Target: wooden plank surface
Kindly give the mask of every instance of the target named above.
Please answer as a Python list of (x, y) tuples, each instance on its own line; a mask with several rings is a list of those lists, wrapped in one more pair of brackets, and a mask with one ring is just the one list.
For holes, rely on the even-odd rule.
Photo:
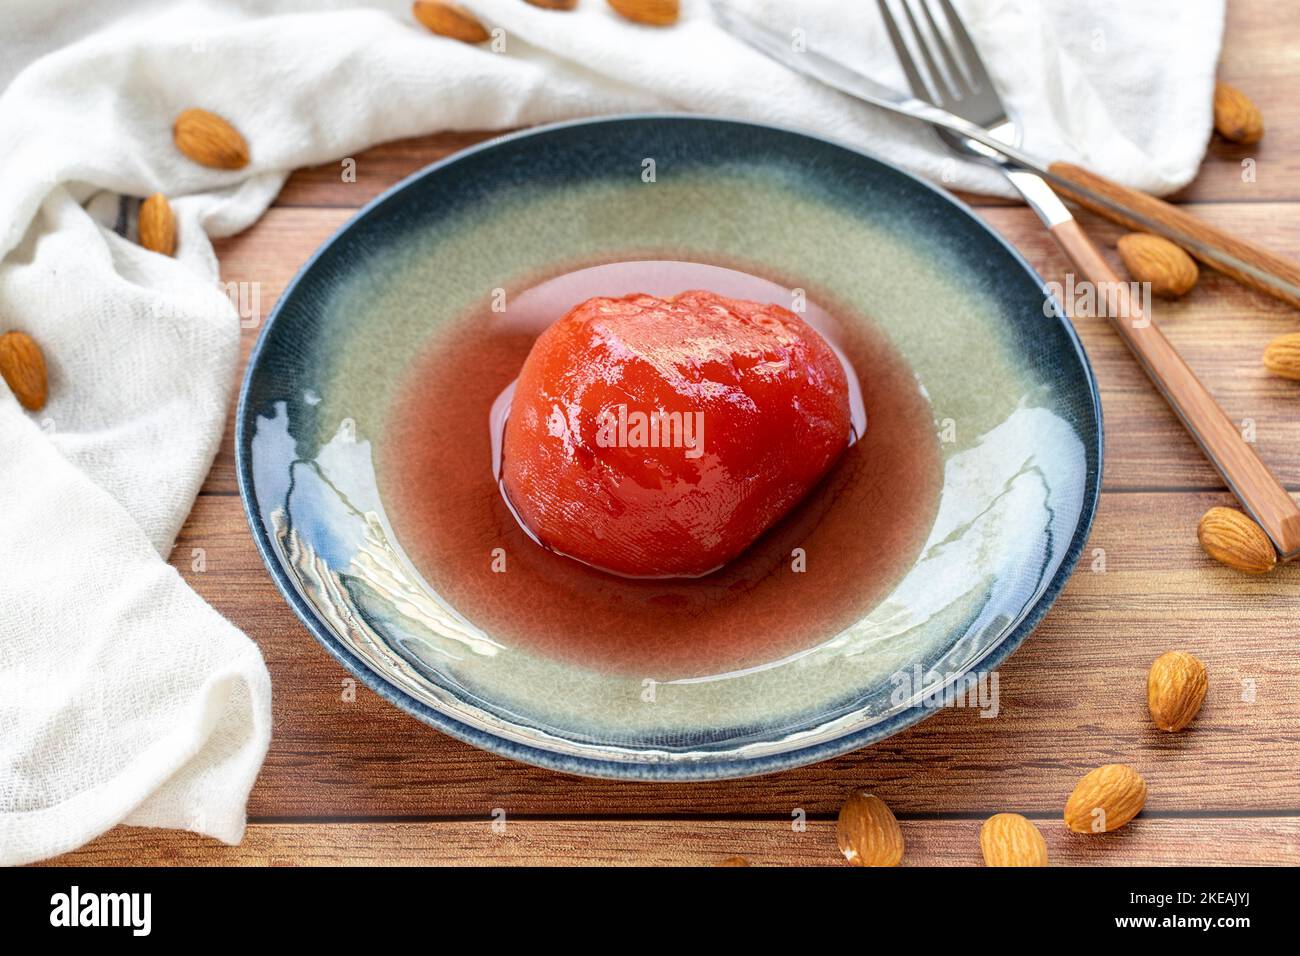
[[(1300, 564), (1259, 579), (1239, 576), (1205, 559), (1195, 542), (1195, 523), (1206, 508), (1232, 499), (1102, 319), (1080, 317), (1076, 323), (1098, 376), (1107, 424), (1105, 491), (1083, 563), (1039, 629), (999, 672), (1000, 714), (987, 720), (973, 710), (946, 710), (879, 745), (815, 766), (746, 781), (655, 786), (590, 780), (543, 771), (487, 754), (435, 732), (360, 688), (351, 703), (342, 692), (348, 676), (314, 641), (278, 595), (253, 546), (235, 494), (231, 428), (171, 559), (186, 581), (262, 646), (275, 686), (272, 749), (249, 802), (253, 824), (243, 845), (232, 848), (185, 833), (119, 828), (56, 862), (103, 864), (566, 863), (712, 864), (738, 853), (758, 864), (836, 864), (832, 819), (848, 789), (865, 785), (886, 799), (903, 820), (910, 864), (976, 864), (978, 823), (993, 811), (1021, 810), (1040, 822), (1056, 864), (1300, 863), (1300, 591)], [(1264, 111), (1268, 134), (1252, 148), (1213, 141), (1197, 181), (1174, 197), (1196, 213), (1300, 259), (1300, 123), (1294, 119), (1300, 90), (1300, 5), (1230, 0), (1221, 76), (1251, 94)], [(1300, 329), (1300, 313), (1206, 272), (1196, 290), (1182, 303), (1156, 303), (1155, 318), (1236, 421), (1253, 420), (1259, 450), (1291, 490), (1300, 492), (1300, 385), (1265, 375), (1258, 355), (1272, 337)], [(357, 182), (343, 183), (337, 162), (293, 174), (274, 208), (249, 232), (217, 243), (225, 280), (257, 284), (263, 315), (307, 256), (362, 203), (410, 173), (491, 133), (446, 133), (378, 146), (357, 156)], [(1057, 822), (1065, 799), (1081, 772), (1110, 760), (1132, 763), (1151, 787), (1145, 814), (1125, 830), (1102, 838), (1072, 836)], [(1168, 736), (1152, 730), (1145, 712), (1145, 673), (1151, 659), (1170, 647), (1193, 651), (1209, 664), (1211, 690), (1204, 710), (1186, 733)], [(978, 212), (1015, 244), (1047, 280), (1060, 280), (1068, 266), (1028, 209), (978, 199)], [(1082, 221), (1112, 255), (1118, 228), (1086, 215)], [(498, 807), (508, 816), (504, 834), (488, 825)], [(805, 833), (790, 830), (796, 811), (809, 819)], [(254, 324), (244, 331), (245, 356), (259, 329)], [(1254, 169), (1254, 181), (1243, 180), (1243, 159)]]
[[(1195, 522), (1207, 507), (1229, 501), (1224, 492), (1107, 494), (1104, 498), (1084, 562), (1038, 630), (999, 671), (1000, 711), (992, 720), (973, 710), (947, 710), (880, 744), (816, 766), (749, 780), (669, 785), (601, 781), (539, 771), (454, 741), (394, 709), (362, 686), (352, 702), (342, 694), (348, 675), (320, 648), (280, 598), (250, 539), (237, 497), (201, 498), (171, 560), (198, 592), (260, 643), (275, 686), (275, 738), (249, 807), (254, 817), (476, 816), (499, 804), (515, 814), (782, 814), (797, 806), (818, 813), (834, 812), (848, 788), (868, 785), (901, 813), (936, 812), (1055, 811), (1083, 771), (1097, 764), (1125, 760), (1149, 776), (1153, 810), (1285, 810), (1300, 806), (1296, 727), (1300, 725), (1300, 656), (1278, 650), (1300, 638), (1296, 595), (1300, 593), (1300, 563), (1260, 578), (1238, 575), (1204, 557), (1195, 540)], [(1167, 649), (1187, 649), (1205, 660), (1212, 676), (1210, 697), (1190, 732), (1174, 736), (1154, 732), (1145, 711), (1145, 674), (1151, 660)], [(194, 548), (204, 549), (204, 572), (191, 570)]]
[[(652, 820), (648, 821), (512, 820), (507, 814), (503, 827), (490, 820), (429, 822), (254, 824), (240, 846), (232, 847), (187, 833), (121, 827), (56, 862), (65, 865), (199, 865), (213, 863), (240, 866), (315, 865), (478, 865), (717, 866), (730, 857), (741, 856), (753, 866), (845, 866), (836, 846), (833, 820), (809, 820), (800, 831), (790, 818), (763, 820)], [(1103, 835), (1072, 834), (1056, 819), (1035, 820), (1047, 840), (1050, 864), (1099, 866), (1200, 864), (1207, 865), (1247, 864), (1300, 865), (1300, 820), (1295, 818), (1245, 819), (1201, 818), (1151, 819), (1143, 815), (1120, 831)], [(983, 819), (904, 820), (905, 866), (969, 866), (982, 864), (977, 835)]]
[[(1179, 200), (1253, 202), (1300, 198), (1300, 123), (1296, 123), (1296, 104), (1300, 95), (1300, 49), (1294, 38), (1300, 35), (1300, 5), (1262, 0), (1227, 0), (1227, 17), (1218, 77), (1246, 92), (1259, 105), (1265, 119), (1265, 137), (1254, 146), (1240, 146), (1214, 139), (1196, 180), (1174, 197)], [(1253, 161), (1255, 181), (1243, 181), (1243, 161)]]

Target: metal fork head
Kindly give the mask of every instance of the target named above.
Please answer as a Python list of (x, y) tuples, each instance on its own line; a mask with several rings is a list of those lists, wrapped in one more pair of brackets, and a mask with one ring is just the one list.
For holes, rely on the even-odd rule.
[[(903, 25), (892, 13), (889, 0), (877, 0), (887, 32), (915, 97), (944, 109), (986, 129), (999, 140), (1017, 147), (1020, 141), (1020, 128), (1008, 114), (975, 46), (949, 0), (895, 0), (904, 12)], [(988, 161), (1000, 161), (985, 146), (948, 130), (936, 128), (937, 135), (952, 149)], [(942, 28), (932, 9), (936, 3), (941, 9), (946, 28)]]

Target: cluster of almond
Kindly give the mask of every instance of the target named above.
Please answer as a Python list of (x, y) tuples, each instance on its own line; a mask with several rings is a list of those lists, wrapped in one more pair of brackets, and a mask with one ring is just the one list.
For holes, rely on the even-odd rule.
[[(1119, 254), (1133, 278), (1151, 284), (1153, 294), (1166, 298), (1178, 298), (1190, 291), (1199, 278), (1199, 271), (1194, 260), (1184, 249), (1167, 239), (1148, 233), (1131, 233), (1121, 238), (1117, 244)], [(1251, 145), (1258, 142), (1264, 134), (1262, 116), (1257, 106), (1240, 90), (1221, 82), (1216, 84), (1213, 105), (1214, 129), (1224, 140), (1241, 145)], [(1298, 367), (1293, 377), (1300, 377)]]
[[(1083, 834), (1111, 832), (1125, 826), (1143, 809), (1147, 792), (1146, 782), (1138, 772), (1124, 764), (1106, 764), (1081, 777), (1065, 804), (1063, 818), (1068, 830)], [(901, 827), (885, 801), (861, 789), (852, 793), (839, 812), (836, 831), (838, 845), (846, 860), (853, 865), (880, 867), (896, 866), (903, 860), (905, 845)], [(1158, 657), (1149, 670), (1147, 686), (1148, 707), (1154, 725), (1161, 731), (1176, 732), (1186, 728), (1200, 710), (1208, 689), (1207, 667), (1196, 657), (1184, 652), (1168, 652)], [(1012, 867), (1035, 867), (1048, 865), (1048, 844), (1036, 825), (1021, 814), (1000, 812), (985, 820), (978, 839), (987, 866)], [(748, 866), (746, 858), (733, 856), (722, 862), (723, 866)]]
[[(1261, 527), (1244, 513), (1235, 509), (1215, 507), (1203, 516), (1198, 527), (1198, 540), (1207, 554), (1225, 565), (1244, 572), (1260, 574), (1272, 570), (1276, 563), (1275, 548)], [(1188, 252), (1168, 239), (1149, 233), (1129, 233), (1118, 240), (1116, 249), (1133, 279), (1150, 284), (1153, 294), (1166, 298), (1178, 298), (1190, 291), (1200, 277), (1198, 267)], [(1263, 120), (1258, 107), (1242, 91), (1223, 83), (1217, 83), (1213, 107), (1215, 131), (1226, 141), (1244, 145), (1256, 144), (1263, 137)], [(1268, 344), (1263, 353), (1263, 364), (1270, 372), (1289, 379), (1300, 380), (1300, 333), (1288, 333)]]
[[(189, 159), (209, 167), (234, 170), (246, 166), (249, 160), (248, 146), (237, 130), (221, 117), (201, 109), (190, 109), (181, 113), (174, 122), (173, 143)], [(46, 364), (41, 348), (29, 334), (21, 331), (9, 331), (0, 336), (0, 375), (23, 407), (31, 411), (40, 411), (48, 399), (48, 378)], [(173, 256), (176, 245), (176, 220), (171, 205), (163, 194), (155, 193), (142, 202), (138, 218), (138, 238), (143, 247), (163, 255)]]

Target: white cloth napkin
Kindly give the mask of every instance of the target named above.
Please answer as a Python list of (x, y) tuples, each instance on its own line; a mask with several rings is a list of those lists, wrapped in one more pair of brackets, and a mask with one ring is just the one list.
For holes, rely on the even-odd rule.
[[(224, 423), (238, 349), (239, 316), (221, 291), (209, 237), (238, 233), (261, 215), (292, 168), (339, 160), (377, 142), (442, 129), (507, 128), (601, 112), (679, 110), (726, 114), (810, 129), (856, 144), (956, 187), (1006, 192), (989, 170), (949, 160), (925, 130), (850, 101), (765, 59), (716, 28), (704, 0), (684, 0), (682, 22), (669, 29), (640, 28), (593, 0), (568, 13), (541, 9), (517, 0), (463, 0), (498, 35), (495, 43), (474, 47), (432, 35), (412, 20), (407, 3), (316, 3), (276, 0), (86, 3), (82, 0), (21, 0), (7, 4), (0, 60), (0, 331), (26, 330), (43, 346), (51, 374), (49, 406), (31, 415), (0, 385), (0, 581), (0, 863), (21, 863), (69, 850), (119, 822), (190, 828), (232, 842), (242, 837), (246, 799), (270, 740), (270, 685), (257, 647), (198, 598), (163, 561), (210, 464)], [(1048, 158), (1074, 160), (1132, 186), (1165, 193), (1193, 177), (1209, 133), (1212, 84), (1223, 18), (1223, 1), (957, 0), (1008, 101), (1025, 123), (1028, 148)], [(896, 86), (903, 82), (871, 3), (734, 1), (809, 43)], [(198, 105), (232, 119), (251, 144), (252, 164), (241, 172), (212, 172), (175, 152), (169, 130), (177, 112)], [(175, 260), (147, 252), (111, 229), (119, 195), (144, 196), (157, 190), (175, 198), (180, 238)]]

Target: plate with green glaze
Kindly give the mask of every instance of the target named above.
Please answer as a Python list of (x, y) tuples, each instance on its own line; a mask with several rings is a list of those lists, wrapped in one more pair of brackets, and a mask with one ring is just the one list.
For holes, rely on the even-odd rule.
[[(1040, 621), (1078, 560), (1096, 507), (1102, 454), (1101, 409), (1084, 349), (1043, 283), (1016, 251), (953, 197), (870, 155), (803, 133), (739, 121), (677, 115), (607, 118), (545, 127), (493, 140), (423, 170), (370, 203), (320, 248), (281, 296), (257, 343), (241, 390), (236, 439), (240, 491), (259, 551), (287, 601), (330, 655), (387, 700), (437, 729), (490, 751), (557, 770), (600, 777), (689, 780), (749, 776), (819, 761), (887, 737), (946, 704), (996, 710), (996, 669)], [(866, 428), (813, 492), (738, 558), (703, 579), (637, 580), (610, 575), (543, 548), (521, 528), (499, 490), (500, 422), (509, 415), (511, 385), (538, 334), (590, 296), (672, 295), (692, 289), (781, 305), (820, 331), (844, 358)]]

